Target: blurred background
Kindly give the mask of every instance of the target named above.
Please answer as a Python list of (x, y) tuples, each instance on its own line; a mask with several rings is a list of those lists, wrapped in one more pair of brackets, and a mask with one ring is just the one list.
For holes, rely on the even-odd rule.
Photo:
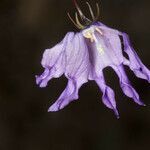
[[(131, 99), (124, 96), (120, 88), (118, 78), (112, 69), (106, 68), (104, 72), (108, 84), (115, 90), (118, 109), (120, 113), (120, 120), (116, 119), (112, 111), (107, 108), (102, 104), (101, 99), (102, 94), (99, 90), (95, 82), (91, 81), (81, 87), (79, 94), (80, 96), (78, 101), (73, 102), (64, 109), (58, 112), (48, 114), (47, 110), (51, 104), (55, 101), (64, 89), (67, 83), (67, 79), (63, 76), (61, 78), (51, 80), (46, 88), (41, 89), (35, 83), (35, 75), (43, 73), (43, 69), (40, 63), (44, 49), (54, 46), (57, 42), (61, 41), (65, 34), (69, 31), (79, 32), (67, 17), (67, 11), (73, 16), (75, 9), (71, 0), (0, 0), (0, 90), (0, 150), (111, 150), (150, 150), (150, 96), (149, 85), (146, 81), (136, 78), (132, 72), (126, 67), (127, 73), (133, 85), (140, 95), (141, 99), (146, 103), (147, 107), (141, 107), (134, 103)], [(100, 21), (109, 26), (128, 33), (138, 54), (145, 65), (150, 69), (150, 0), (88, 0), (93, 7), (95, 7), (95, 2), (99, 2), (100, 6)], [(86, 4), (86, 0), (77, 0), (84, 12), (88, 14)]]

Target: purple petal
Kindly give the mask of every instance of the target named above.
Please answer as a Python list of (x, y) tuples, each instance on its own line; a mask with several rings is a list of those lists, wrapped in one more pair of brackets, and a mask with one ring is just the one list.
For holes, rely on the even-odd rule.
[(85, 80), (79, 79), (75, 80), (77, 79), (69, 79), (68, 82), (67, 86), (60, 96), (57, 100), (48, 110), (49, 112), (52, 111), (57, 111), (61, 109), (62, 109), (72, 101), (78, 99), (78, 91), (80, 87), (81, 87), (84, 82), (85, 84)]
[[(100, 28), (102, 30), (105, 32), (110, 34), (111, 35), (116, 35), (120, 36), (119, 35), (123, 37), (124, 47), (125, 52), (127, 53), (129, 57), (129, 62), (128, 60), (124, 58), (124, 64), (129, 66), (132, 71), (134, 72), (137, 77), (147, 80), (149, 83), (150, 81), (150, 71), (142, 62), (133, 48), (130, 42), (129, 37), (126, 33), (119, 32), (118, 30), (114, 29), (111, 28), (99, 22), (97, 24)], [(111, 45), (117, 44), (118, 43), (115, 43)], [(109, 37), (111, 37), (110, 35)], [(116, 39), (115, 37), (114, 39)], [(117, 48), (116, 50), (118, 50)]]
[(101, 75), (99, 78), (95, 79), (96, 82), (103, 93), (102, 100), (105, 105), (109, 108), (114, 110), (114, 112), (118, 119), (119, 117), (119, 115), (116, 107), (115, 96), (115, 95), (112, 89), (108, 86), (107, 86), (102, 72)]
[(97, 22), (97, 24), (102, 30), (107, 31), (112, 34), (120, 35), (120, 32), (117, 30), (107, 26), (107, 25), (104, 24), (100, 22)]
[(36, 83), (39, 84), (40, 87), (44, 87), (46, 86), (48, 81), (52, 78), (57, 78), (61, 76), (64, 73), (65, 69), (65, 59), (64, 52), (66, 49), (67, 46), (68, 48), (71, 43), (72, 38), (73, 40), (74, 34), (75, 33), (69, 32), (65, 37), (62, 42), (61, 42), (52, 48), (50, 49), (46, 49), (43, 55), (42, 61), (42, 65), (45, 69), (44, 73), (40, 76), (36, 76)]
[(141, 61), (137, 54), (131, 45), (131, 43), (130, 43), (128, 35), (125, 33), (122, 34), (124, 43), (124, 49), (127, 54), (128, 54), (129, 58), (129, 63), (126, 63), (135, 74), (137, 77), (147, 80), (149, 83), (150, 81), (150, 72)]
[(66, 57), (66, 63), (65, 76), (68, 77), (72, 77), (70, 78), (74, 77), (77, 78), (83, 74), (85, 73), (86, 75), (86, 80), (88, 77), (88, 72), (90, 69), (90, 63), (88, 50), (87, 46), (85, 42), (85, 40), (81, 33), (77, 33), (74, 38), (72, 42), (72, 47), (66, 47), (65, 55)]
[(89, 57), (88, 50), (83, 37), (82, 34), (78, 33), (74, 36), (74, 37), (69, 47), (68, 45), (64, 53), (65, 57), (65, 75), (68, 79), (68, 84), (67, 86), (58, 99), (49, 109), (48, 111), (57, 111), (63, 108), (67, 105), (72, 101), (78, 99), (78, 91), (80, 87), (81, 87), (83, 83), (87, 82), (88, 77), (89, 73), (90, 66), (89, 65)]
[(130, 82), (127, 77), (126, 72), (125, 74), (124, 68), (121, 64), (120, 66), (112, 66), (112, 67), (115, 71), (119, 78), (120, 84), (120, 85), (125, 95), (131, 98), (137, 103), (140, 105), (144, 105), (144, 103), (139, 99), (139, 95), (138, 94), (135, 90), (130, 83)]
[(41, 87), (46, 87), (47, 85), (48, 80), (52, 79), (51, 78), (50, 73), (50, 71), (47, 67), (44, 72), (43, 71), (42, 75), (38, 76), (36, 76), (36, 84), (37, 84)]
[[(97, 76), (99, 76), (99, 72), (104, 68), (113, 65), (119, 65), (123, 63), (124, 62), (124, 58), (122, 54), (121, 44), (120, 40), (119, 35), (114, 32), (110, 32), (110, 29), (106, 28), (102, 28), (102, 30), (100, 26), (96, 26), (102, 33), (101, 35), (99, 32), (95, 31), (94, 34), (95, 41), (93, 42), (87, 42), (87, 44), (89, 47), (89, 51), (91, 59), (91, 63), (94, 71)], [(100, 47), (100, 51), (99, 49)]]

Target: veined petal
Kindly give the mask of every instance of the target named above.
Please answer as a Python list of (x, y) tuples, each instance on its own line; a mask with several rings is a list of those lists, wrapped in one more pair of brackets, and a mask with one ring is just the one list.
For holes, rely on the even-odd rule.
[(91, 36), (91, 37), (93, 40), (93, 42), (92, 42), (88, 39), (86, 40), (89, 50), (90, 58), (90, 62), (92, 67), (93, 79), (101, 73), (101, 70), (105, 68), (106, 67), (113, 65), (119, 65), (123, 63), (124, 59), (124, 58), (122, 54), (121, 45), (120, 40), (118, 35), (114, 34), (110, 34), (106, 29), (101, 31), (103, 33), (101, 34), (98, 32), (97, 31), (98, 27), (94, 26), (92, 26), (90, 30), (89, 28), (89, 31), (85, 31), (85, 33), (92, 32), (93, 29), (94, 31)]
[(103, 93), (102, 100), (103, 102), (108, 108), (113, 109), (114, 112), (118, 119), (119, 117), (118, 111), (116, 107), (115, 96), (114, 92), (108, 85), (107, 87), (102, 71), (101, 74), (99, 78), (95, 79), (95, 80), (98, 85), (100, 89)]
[[(117, 64), (119, 64), (123, 63), (124, 59), (122, 52), (121, 41), (119, 35), (114, 33), (115, 32), (110, 32), (110, 29), (109, 31), (107, 26), (107, 29), (102, 29), (102, 30), (104, 37), (106, 45), (111, 45), (109, 46), (111, 50), (114, 54), (114, 57), (116, 57), (117, 61), (115, 61), (119, 63)], [(112, 54), (111, 56), (113, 57)]]
[(123, 33), (119, 31), (109, 27), (99, 22), (97, 24), (101, 29), (101, 30), (105, 32), (106, 31), (112, 35), (116, 35), (120, 36), (119, 35), (123, 37), (124, 50), (127, 54), (129, 57), (129, 62), (125, 57), (124, 59), (124, 63), (123, 61), (124, 65), (125, 65), (129, 66), (132, 71), (134, 72), (137, 77), (147, 80), (149, 83), (150, 81), (150, 70), (144, 65), (140, 59), (132, 46), (131, 41), (130, 43), (129, 36), (125, 33)]
[(44, 66), (45, 70), (41, 76), (36, 76), (36, 83), (40, 85), (40, 87), (44, 87), (46, 86), (48, 81), (52, 78), (57, 78), (61, 76), (64, 73), (65, 69), (65, 60), (64, 51), (69, 47), (74, 36), (74, 34), (73, 32), (69, 32), (65, 37), (62, 42), (61, 42), (52, 48), (50, 49), (46, 49), (43, 55), (42, 62), (41, 61), (43, 68)]
[(125, 72), (123, 65), (119, 65), (121, 66), (112, 66), (112, 67), (115, 71), (119, 78), (120, 84), (121, 87), (125, 95), (133, 99), (136, 103), (140, 105), (144, 105), (144, 104), (140, 99), (138, 94), (135, 90), (130, 83), (130, 82)]
[(68, 83), (67, 86), (60, 96), (55, 103), (51, 106), (50, 107), (48, 110), (49, 111), (57, 111), (64, 108), (67, 105), (72, 101), (78, 99), (78, 91), (80, 87), (81, 87), (84, 82), (85, 84), (85, 80), (81, 78), (75, 79), (71, 78), (73, 79), (69, 78), (71, 79), (68, 79)]
[(90, 68), (89, 57), (88, 50), (83, 37), (82, 34), (78, 33), (77, 33), (72, 40), (70, 46), (67, 46), (64, 52), (65, 62), (65, 72), (64, 70), (65, 75), (68, 79), (68, 83), (67, 86), (58, 99), (49, 109), (48, 111), (57, 111), (63, 108), (67, 105), (72, 101), (78, 99), (78, 91), (79, 89), (82, 85), (83, 84), (88, 81), (88, 77)]
[(37, 84), (41, 87), (46, 87), (47, 83), (52, 77), (51, 75), (50, 77), (50, 70), (47, 68), (45, 68), (44, 72), (39, 76), (36, 75), (36, 84)]
[(81, 33), (76, 33), (73, 40), (72, 41), (72, 47), (67, 47), (65, 53), (66, 59), (66, 63), (65, 76), (68, 77), (72, 77), (70, 78), (74, 77), (77, 78), (81, 76), (85, 73), (86, 75), (86, 79), (88, 78), (88, 74), (90, 70), (90, 62), (89, 57), (88, 48), (85, 42), (85, 40)]
[(132, 71), (134, 72), (137, 77), (147, 80), (149, 83), (150, 81), (150, 70), (148, 70), (148, 68), (143, 64), (135, 51), (131, 45), (131, 43), (130, 43), (128, 35), (126, 33), (122, 33), (124, 45), (124, 51), (128, 54), (129, 58), (129, 63), (124, 63), (129, 66)]
[(74, 36), (74, 33), (72, 32), (68, 32), (65, 36), (63, 40), (59, 43), (53, 47), (49, 49), (46, 49), (43, 55), (42, 61), (41, 63), (44, 68), (48, 67), (52, 67), (56, 64), (58, 60), (61, 55), (71, 43)]
[(120, 32), (117, 30), (107, 26), (107, 25), (104, 24), (100, 22), (97, 22), (96, 25), (98, 25), (102, 31), (105, 30), (103, 31), (107, 31), (112, 34), (120, 35)]

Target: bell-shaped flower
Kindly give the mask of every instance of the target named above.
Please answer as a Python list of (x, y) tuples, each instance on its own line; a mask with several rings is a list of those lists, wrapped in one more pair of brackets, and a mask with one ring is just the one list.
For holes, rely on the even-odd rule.
[[(103, 72), (103, 69), (107, 67), (112, 67), (118, 76), (119, 77), (120, 85), (125, 95), (133, 99), (136, 103), (140, 105), (145, 105), (140, 99), (138, 94), (131, 84), (126, 74), (124, 69), (124, 65), (127, 65), (134, 72), (137, 77), (144, 79), (150, 82), (150, 72), (141, 61), (137, 54), (133, 48), (127, 34), (114, 29), (108, 27), (100, 22), (96, 21), (98, 17), (99, 13), (99, 8), (97, 4), (98, 15), (95, 17), (88, 2), (87, 4), (90, 10), (93, 21), (90, 20), (84, 16), (81, 10), (75, 1), (78, 12), (75, 17), (77, 18), (75, 23), (68, 13), (69, 17), (76, 26), (82, 30), (78, 33), (68, 32), (62, 41), (58, 44), (52, 48), (46, 49), (43, 55), (42, 61), (41, 63), (45, 70), (42, 75), (36, 77), (36, 83), (41, 87), (46, 87), (49, 80), (53, 78), (57, 78), (64, 74), (68, 80), (68, 83), (65, 89), (55, 103), (50, 107), (48, 111), (57, 111), (63, 108), (67, 105), (72, 101), (78, 99), (78, 92), (81, 86), (89, 80), (93, 80), (96, 82), (103, 94), (102, 99), (103, 102), (106, 106), (114, 111), (117, 117), (119, 117), (118, 112), (116, 107), (115, 96), (114, 92), (106, 83)], [(81, 18), (87, 25), (82, 25), (79, 21), (78, 14)], [(128, 55), (127, 59), (123, 54), (123, 50)], [(123, 45), (122, 47), (121, 40), (121, 36), (123, 40)]]

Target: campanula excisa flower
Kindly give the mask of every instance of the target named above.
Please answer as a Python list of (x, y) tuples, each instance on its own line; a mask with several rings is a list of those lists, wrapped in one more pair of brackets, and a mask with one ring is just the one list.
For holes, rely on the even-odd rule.
[[(78, 92), (81, 86), (89, 80), (93, 80), (96, 82), (103, 94), (102, 99), (103, 103), (109, 108), (113, 110), (117, 117), (119, 117), (118, 112), (116, 107), (115, 96), (114, 91), (107, 85), (104, 77), (103, 70), (105, 67), (109, 67), (113, 68), (116, 73), (119, 77), (120, 85), (125, 95), (133, 99), (136, 103), (140, 105), (145, 105), (140, 99), (138, 94), (131, 84), (126, 74), (124, 69), (124, 65), (126, 65), (134, 72), (137, 77), (144, 79), (150, 82), (150, 72), (141, 61), (131, 44), (129, 38), (127, 34), (111, 28), (103, 24), (97, 20), (99, 16), (99, 7), (96, 3), (97, 11), (97, 15), (94, 15), (91, 7), (88, 2), (87, 5), (90, 11), (92, 20), (86, 17), (82, 12), (75, 0), (74, 1), (77, 9), (77, 13), (75, 13), (75, 22), (71, 17), (68, 13), (68, 15), (71, 20), (77, 28), (81, 29), (81, 31), (77, 33), (72, 32), (68, 32), (62, 41), (58, 44), (51, 48), (45, 50), (41, 63), (45, 70), (42, 75), (36, 77), (36, 83), (41, 87), (46, 87), (49, 80), (53, 78), (57, 78), (64, 74), (68, 80), (68, 83), (65, 89), (57, 100), (47, 111), (57, 111), (63, 108), (67, 105), (72, 101), (78, 99)], [(123, 54), (123, 50), (128, 55), (127, 59)], [(123, 40), (123, 45), (122, 47), (121, 40), (121, 36)], [(79, 15), (80, 17), (81, 20), (79, 20)]]

